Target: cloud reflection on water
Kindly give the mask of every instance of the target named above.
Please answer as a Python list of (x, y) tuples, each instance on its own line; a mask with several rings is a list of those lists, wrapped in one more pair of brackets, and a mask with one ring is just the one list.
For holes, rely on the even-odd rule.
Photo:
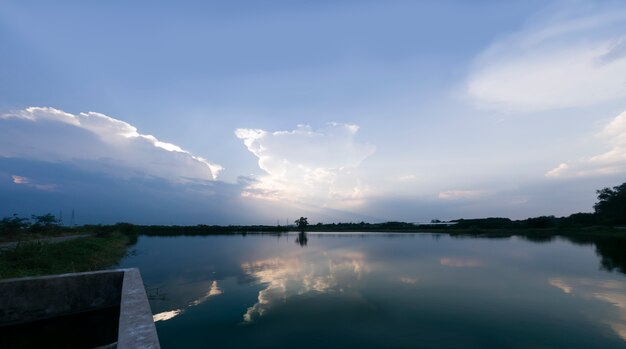
[(176, 309), (168, 311), (158, 313), (153, 315), (153, 322), (164, 321), (169, 320), (181, 314), (191, 307), (196, 306), (204, 302), (210, 298), (214, 296), (223, 294), (223, 290), (219, 286), (217, 280), (213, 280), (211, 284), (210, 288), (205, 295), (197, 299), (192, 301), (188, 304), (186, 308)]
[(612, 314), (608, 313), (604, 314), (607, 318), (602, 320), (611, 327), (616, 334), (626, 341), (626, 282), (615, 280), (599, 280), (579, 278), (557, 278), (548, 279), (549, 284), (560, 289), (565, 293), (571, 295), (591, 299), (595, 299), (607, 302), (616, 307), (618, 311)]
[(262, 284), (266, 284), (265, 288), (259, 291), (257, 301), (253, 306), (248, 308), (243, 317), (245, 323), (251, 323), (259, 317), (279, 301), (286, 302), (289, 297), (314, 292), (320, 293), (341, 292), (350, 287), (353, 280), (360, 280), (363, 275), (370, 272), (370, 268), (365, 261), (365, 254), (356, 251), (344, 250), (338, 250), (324, 253), (303, 255), (287, 258), (273, 258), (243, 263), (241, 266), (245, 273)]
[(399, 280), (401, 283), (413, 285), (417, 283), (417, 278), (409, 277), (403, 276), (405, 277), (400, 277)]
[(459, 268), (465, 267), (466, 268), (480, 267), (484, 265), (484, 263), (476, 259), (470, 258), (445, 257), (440, 259), (440, 264), (445, 266)]

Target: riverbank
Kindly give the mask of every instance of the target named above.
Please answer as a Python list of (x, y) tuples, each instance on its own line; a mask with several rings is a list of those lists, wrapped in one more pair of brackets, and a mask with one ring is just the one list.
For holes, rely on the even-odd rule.
[(14, 248), (0, 252), (0, 279), (6, 278), (55, 274), (100, 270), (114, 265), (127, 254), (127, 248), (136, 242), (136, 236), (117, 232), (93, 236), (55, 243), (49, 243), (37, 241), (21, 242)]

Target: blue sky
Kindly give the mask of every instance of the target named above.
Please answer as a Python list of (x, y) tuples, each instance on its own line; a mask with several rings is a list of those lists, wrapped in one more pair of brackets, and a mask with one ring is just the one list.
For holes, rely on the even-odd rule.
[(460, 217), (562, 215), (591, 210), (597, 188), (623, 183), (626, 170), (626, 6), (622, 2), (598, 1), (315, 1), (141, 2), (1, 1), (0, 6), (0, 215), (77, 211), (83, 223), (124, 221), (161, 224), (273, 224), (305, 215), (313, 222), (452, 219)]

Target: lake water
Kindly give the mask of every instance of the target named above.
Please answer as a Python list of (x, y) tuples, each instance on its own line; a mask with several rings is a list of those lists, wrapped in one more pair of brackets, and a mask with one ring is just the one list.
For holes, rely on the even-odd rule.
[(244, 235), (156, 237), (141, 236), (131, 255), (121, 262), (120, 267), (138, 267), (146, 284), (162, 348), (550, 348), (626, 348), (626, 278), (623, 273), (626, 245), (611, 240), (574, 242), (560, 238), (534, 242), (518, 237), (493, 239), (424, 234), (307, 234), (306, 240), (293, 233), (286, 235)]

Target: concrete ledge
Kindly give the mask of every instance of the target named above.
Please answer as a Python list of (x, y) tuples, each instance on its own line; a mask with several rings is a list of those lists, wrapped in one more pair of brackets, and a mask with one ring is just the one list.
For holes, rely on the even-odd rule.
[(139, 271), (133, 268), (82, 273), (0, 280), (0, 328), (7, 328), (11, 326), (49, 319), (53, 322), (56, 317), (85, 313), (118, 306), (120, 312), (118, 328), (117, 348), (160, 348), (159, 342), (150, 307)]
[(153, 319), (153, 317), (140, 273), (137, 269), (129, 269), (124, 274), (123, 286), (120, 307), (120, 316), (118, 338), (118, 348), (160, 348), (157, 334)]

